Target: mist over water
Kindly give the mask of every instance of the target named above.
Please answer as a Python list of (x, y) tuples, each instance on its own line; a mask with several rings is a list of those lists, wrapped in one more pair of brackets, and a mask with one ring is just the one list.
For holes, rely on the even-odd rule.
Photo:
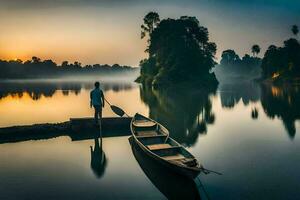
[[(123, 109), (131, 116), (138, 112), (159, 121), (170, 130), (171, 137), (175, 139), (189, 149), (204, 166), (222, 172), (224, 176), (202, 175), (198, 176), (212, 199), (240, 199), (246, 197), (250, 199), (266, 198), (279, 199), (293, 199), (298, 193), (299, 182), (297, 178), (298, 174), (295, 170), (293, 176), (286, 176), (286, 172), (298, 167), (299, 159), (298, 152), (299, 144), (300, 116), (297, 103), (299, 99), (299, 91), (296, 86), (288, 89), (279, 87), (261, 87), (253, 82), (240, 82), (239, 84), (221, 83), (216, 92), (190, 91), (160, 92), (142, 87), (132, 81), (133, 75), (125, 78), (93, 77), (102, 83), (101, 87), (107, 100)], [(3, 164), (0, 168), (0, 198), (8, 199), (16, 197), (15, 190), (22, 196), (32, 196), (50, 200), (54, 196), (59, 199), (64, 199), (71, 195), (73, 199), (92, 198), (120, 199), (124, 197), (131, 199), (136, 198), (149, 194), (149, 199), (165, 199), (164, 194), (160, 191), (171, 192), (171, 188), (156, 188), (163, 184), (150, 181), (161, 181), (143, 172), (155, 171), (146, 168), (151, 166), (137, 161), (132, 152), (127, 136), (103, 139), (103, 151), (107, 160), (101, 177), (96, 176), (94, 170), (99, 167), (89, 165), (96, 155), (90, 153), (90, 146), (94, 148), (98, 144), (93, 140), (72, 141), (67, 137), (61, 137), (53, 139), (1, 144), (0, 158)], [(88, 117), (93, 115), (93, 110), (89, 106), (89, 92), (94, 87), (90, 77), (81, 79), (76, 76), (69, 79), (35, 80), (25, 80), (1, 82), (0, 93), (0, 127), (41, 123), (54, 123), (66, 121), (73, 117)], [(102, 113), (106, 117), (115, 115), (106, 104)], [(121, 188), (116, 195), (111, 196), (111, 188)], [(26, 186), (16, 184), (26, 182)], [(34, 190), (38, 185), (39, 193)], [(121, 167), (126, 161), (126, 167)], [(36, 177), (43, 182), (37, 182)], [(258, 114), (253, 113), (256, 108)], [(132, 184), (127, 185), (130, 179)]]

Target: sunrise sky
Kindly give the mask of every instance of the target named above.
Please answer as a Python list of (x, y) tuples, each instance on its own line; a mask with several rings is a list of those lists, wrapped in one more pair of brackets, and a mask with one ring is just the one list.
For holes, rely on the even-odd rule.
[(250, 53), (251, 46), (256, 43), (262, 47), (262, 53), (271, 44), (281, 45), (283, 40), (291, 37), (290, 27), (294, 24), (300, 25), (300, 1), (296, 0), (220, 0), (189, 0), (185, 1), (173, 0), (101, 0), (27, 0), (0, 0), (0, 22), (1, 26), (0, 37), (0, 59), (14, 59), (19, 58), (23, 60), (29, 59), (34, 55), (46, 59), (50, 58), (59, 63), (64, 60), (78, 61), (84, 64), (104, 63), (111, 64), (117, 63), (125, 65), (138, 66), (139, 60), (145, 57), (144, 50), (146, 46), (145, 40), (140, 40), (140, 25), (145, 14), (150, 11), (157, 11), (162, 18), (177, 18), (183, 15), (196, 16), (202, 25), (209, 29), (211, 41), (216, 42), (218, 49), (217, 60), (223, 50), (230, 48), (234, 49), (240, 54)]

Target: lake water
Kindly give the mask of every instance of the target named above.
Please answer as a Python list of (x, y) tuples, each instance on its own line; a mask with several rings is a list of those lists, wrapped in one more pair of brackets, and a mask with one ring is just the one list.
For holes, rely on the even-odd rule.
[[(222, 172), (223, 176), (199, 174), (203, 187), (197, 183), (181, 179), (160, 170), (152, 163), (146, 160), (131, 146), (127, 136), (98, 139), (73, 141), (67, 136), (39, 140), (10, 143), (0, 140), (0, 199), (159, 199), (174, 198), (174, 195), (187, 194), (186, 199), (209, 196), (210, 199), (300, 199), (300, 171), (300, 141), (299, 136), (300, 120), (300, 95), (298, 86), (282, 87), (276, 86), (262, 86), (248, 82), (228, 84), (220, 84), (217, 90), (193, 90), (155, 91), (140, 86), (130, 81), (104, 82), (102, 86), (106, 97), (110, 102), (123, 108), (130, 116), (138, 112), (157, 120), (168, 128), (172, 137), (189, 149), (206, 168)], [(40, 123), (51, 123), (67, 121), (70, 117), (84, 117), (93, 115), (93, 111), (89, 106), (89, 93), (93, 85), (88, 82), (65, 81), (23, 82), (0, 82), (0, 127)], [(115, 116), (107, 105), (103, 112), (103, 116)], [(202, 192), (204, 187), (206, 195)]]

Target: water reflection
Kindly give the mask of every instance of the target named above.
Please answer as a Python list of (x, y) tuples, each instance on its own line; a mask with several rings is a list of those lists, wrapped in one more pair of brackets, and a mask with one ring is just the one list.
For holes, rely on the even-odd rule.
[[(236, 83), (220, 85), (219, 89), (220, 91), (220, 96), (222, 107), (227, 108), (233, 109), (238, 102), (242, 101), (245, 106), (251, 103), (255, 103), (260, 101), (263, 109), (266, 115), (271, 119), (277, 118), (281, 119), (288, 134), (292, 140), (295, 136), (296, 132), (295, 121), (300, 119), (300, 102), (299, 85), (278, 85), (262, 84), (260, 85), (256, 83), (252, 82), (243, 82), (241, 83)], [(251, 119), (256, 120), (259, 116), (259, 112), (258, 108), (254, 107), (251, 110)]]
[(259, 114), (258, 110), (255, 106), (251, 111), (251, 116), (253, 120), (256, 120), (258, 118)]
[(233, 108), (240, 100), (242, 101), (244, 105), (248, 105), (251, 102), (255, 102), (259, 101), (261, 94), (259, 85), (253, 82), (247, 81), (243, 82), (240, 82), (228, 84), (220, 84), (219, 88), (222, 107), (227, 108)]
[[(52, 97), (58, 90), (61, 91), (64, 96), (68, 96), (70, 93), (74, 93), (76, 95), (80, 94), (81, 90), (84, 89), (89, 90), (93, 88), (93, 79), (89, 82), (73, 82), (65, 81), (67, 82), (59, 81), (52, 81), (32, 82), (28, 81), (22, 82), (21, 81), (15, 82), (0, 82), (0, 100), (8, 96), (22, 98), (25, 94), (29, 95), (31, 99), (35, 100), (39, 100), (42, 96), (47, 97)], [(132, 89), (132, 83), (106, 82), (100, 86), (105, 91), (109, 91), (111, 90), (115, 92)]]
[(201, 134), (206, 134), (207, 130), (207, 124), (213, 124), (215, 120), (215, 116), (212, 110), (212, 103), (209, 95), (215, 94), (216, 89), (199, 90), (195, 89), (181, 89), (177, 88), (160, 91), (154, 90), (151, 88), (145, 87), (141, 87), (140, 92), (142, 101), (148, 105), (149, 109), (149, 116), (154, 119), (158, 121), (166, 126), (170, 132), (173, 138), (179, 142), (187, 146), (191, 146), (195, 144), (200, 133)]
[(262, 85), (261, 90), (262, 88), (262, 92), (261, 103), (264, 111), (269, 118), (273, 119), (276, 117), (281, 119), (287, 132), (292, 140), (295, 136), (296, 132), (295, 121), (300, 119), (300, 100), (299, 85), (291, 85), (287, 86), (287, 85), (278, 86), (266, 85)]
[(134, 142), (130, 136), (129, 141), (130, 142), (133, 154), (139, 165), (143, 171), (157, 189), (162, 193), (169, 199), (191, 199), (195, 200), (200, 199), (200, 195), (195, 182), (182, 176), (178, 175), (158, 164), (152, 160), (147, 156), (141, 150)]
[[(105, 170), (107, 166), (107, 159), (103, 150), (102, 145), (102, 137), (98, 138), (99, 137), (95, 137), (94, 140), (94, 149), (91, 145), (90, 147), (91, 159), (91, 168), (97, 178), (101, 178), (104, 174)], [(100, 143), (99, 141), (100, 139)]]
[[(145, 114), (149, 107), (149, 116), (164, 124), (170, 131), (173, 137), (181, 143), (191, 147), (197, 140), (199, 134), (206, 134), (208, 130), (207, 125), (215, 123), (215, 115), (212, 111), (211, 95), (216, 93), (216, 90), (178, 89), (180, 88), (159, 91), (144, 87), (136, 88), (133, 82), (105, 82), (101, 86), (113, 103), (122, 107), (132, 115), (136, 112), (141, 112)], [(89, 91), (93, 86), (93, 82), (59, 81), (43, 81), (39, 82), (29, 81), (19, 81), (15, 82), (3, 81), (0, 84), (0, 112), (2, 117), (0, 125), (1, 127), (12, 125), (65, 121), (71, 117), (78, 117), (89, 116), (91, 111), (87, 105), (89, 98)], [(287, 132), (292, 140), (295, 136), (296, 132), (295, 121), (300, 119), (300, 114), (299, 103), (300, 99), (299, 90), (299, 85), (280, 86), (260, 85), (254, 82), (241, 81), (237, 83), (225, 84), (220, 84), (218, 89), (222, 107), (228, 109), (232, 109), (240, 102), (245, 106), (250, 106), (251, 108), (249, 115), (254, 121), (265, 115), (270, 119), (278, 118), (282, 121)], [(112, 115), (110, 108), (104, 109), (105, 115)], [(72, 106), (75, 103), (81, 106)], [(140, 98), (135, 97), (140, 94)], [(261, 107), (257, 104), (261, 102)], [(119, 91), (127, 91), (123, 93)], [(146, 103), (147, 107), (142, 102)], [(59, 114), (57, 110), (61, 111)]]

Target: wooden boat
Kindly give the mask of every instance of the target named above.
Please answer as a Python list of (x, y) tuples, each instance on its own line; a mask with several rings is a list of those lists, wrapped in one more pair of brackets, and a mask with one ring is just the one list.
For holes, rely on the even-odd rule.
[(160, 192), (165, 195), (166, 198), (171, 200), (174, 199), (182, 199), (203, 200), (200, 195), (202, 191), (202, 187), (198, 187), (195, 181), (171, 170), (157, 162), (153, 162), (152, 158), (148, 156), (145, 156), (144, 152), (139, 147), (134, 140), (132, 136), (129, 139), (129, 143), (131, 144), (131, 148), (134, 156), (139, 165), (147, 177)]
[(191, 153), (190, 153), (181, 145), (173, 139), (169, 137), (169, 133), (167, 129), (163, 126), (157, 122), (151, 119), (141, 115), (137, 113), (132, 119), (130, 126), (132, 134), (134, 140), (141, 149), (150, 157), (154, 160), (158, 162), (172, 170), (180, 174), (193, 179), (202, 171), (202, 167)]

